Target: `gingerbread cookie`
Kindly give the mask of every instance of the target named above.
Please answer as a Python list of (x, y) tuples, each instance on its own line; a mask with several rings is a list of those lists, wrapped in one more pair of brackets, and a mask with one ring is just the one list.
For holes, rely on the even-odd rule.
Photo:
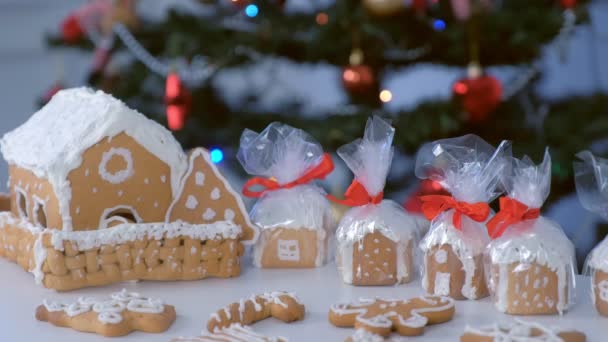
[(121, 292), (110, 294), (110, 299), (104, 300), (98, 300), (88, 297), (80, 297), (76, 303), (66, 304), (57, 302), (45, 301), (36, 310), (36, 318), (40, 321), (46, 321), (56, 326), (67, 327), (84, 332), (93, 332), (108, 337), (113, 337), (126, 335), (135, 330), (152, 333), (158, 333), (166, 331), (176, 319), (176, 313), (174, 307), (163, 303), (160, 299), (153, 299), (144, 297), (137, 293), (128, 292), (124, 289)]
[(237, 323), (233, 323), (229, 327), (218, 329), (212, 333), (204, 333), (200, 336), (187, 338), (181, 338), (173, 339), (172, 342), (219, 342), (217, 341), (226, 342), (287, 342), (287, 339), (280, 337), (269, 337), (257, 333), (250, 328)]
[(248, 325), (272, 316), (284, 322), (290, 322), (303, 319), (305, 312), (305, 307), (293, 293), (283, 292), (270, 292), (259, 295), (253, 295), (247, 299), (242, 299), (238, 302), (233, 303), (218, 311), (212, 314), (207, 326), (208, 332), (214, 332), (219, 328), (225, 328), (234, 323), (239, 323), (244, 325)]
[(329, 321), (334, 325), (340, 327), (354, 327), (358, 329), (363, 329), (371, 333), (386, 337), (393, 331), (405, 336), (415, 336), (423, 334), (425, 325), (441, 323), (451, 320), (455, 311), (454, 300), (448, 297), (428, 296), (423, 296), (406, 300), (362, 299), (357, 304), (338, 304), (331, 306), (329, 314)]
[(567, 342), (586, 342), (586, 337), (584, 333), (574, 330), (569, 330), (553, 328), (548, 328), (537, 323), (529, 322), (525, 322), (521, 320), (517, 320), (513, 323), (504, 325), (495, 324), (477, 329), (466, 326), (464, 334), (460, 337), (460, 342), (482, 342), (505, 341), (521, 341), (532, 342), (536, 341)]

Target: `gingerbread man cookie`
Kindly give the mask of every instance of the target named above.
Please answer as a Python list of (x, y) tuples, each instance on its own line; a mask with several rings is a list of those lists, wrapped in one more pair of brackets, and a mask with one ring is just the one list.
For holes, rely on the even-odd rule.
[(448, 297), (430, 296), (422, 296), (406, 300), (360, 299), (359, 303), (349, 304), (336, 304), (331, 307), (329, 313), (329, 321), (334, 325), (340, 327), (354, 327), (358, 329), (363, 329), (371, 333), (385, 337), (390, 335), (392, 331), (405, 336), (415, 336), (423, 334), (425, 325), (441, 323), (451, 320), (455, 311), (454, 300)]
[(176, 313), (174, 307), (163, 303), (160, 299), (153, 299), (144, 297), (137, 293), (128, 292), (124, 289), (120, 292), (111, 294), (109, 299), (103, 300), (81, 297), (75, 303), (67, 304), (45, 300), (36, 310), (36, 318), (40, 321), (46, 321), (56, 326), (67, 327), (84, 332), (93, 332), (108, 337), (113, 337), (126, 335), (135, 330), (152, 333), (158, 333), (166, 331), (176, 319)]
[(174, 339), (170, 342), (219, 342), (217, 341), (229, 342), (287, 342), (287, 339), (280, 337), (268, 337), (255, 332), (249, 327), (237, 323), (233, 323), (228, 327), (220, 329), (218, 328), (214, 333), (204, 333), (200, 336), (187, 338), (180, 338)]
[(501, 325), (497, 324), (477, 329), (473, 328), (467, 326), (464, 334), (460, 337), (460, 342), (492, 342), (499, 341), (554, 342), (586, 342), (586, 335), (579, 331), (554, 328), (548, 328), (537, 323), (531, 322), (525, 322), (517, 319), (514, 323)]
[(293, 293), (283, 292), (270, 292), (259, 295), (253, 295), (247, 299), (242, 299), (238, 302), (233, 303), (220, 310), (212, 314), (207, 326), (208, 332), (215, 332), (217, 328), (225, 328), (234, 323), (239, 323), (244, 325), (248, 325), (272, 316), (284, 322), (290, 322), (303, 319), (305, 312), (305, 307)]

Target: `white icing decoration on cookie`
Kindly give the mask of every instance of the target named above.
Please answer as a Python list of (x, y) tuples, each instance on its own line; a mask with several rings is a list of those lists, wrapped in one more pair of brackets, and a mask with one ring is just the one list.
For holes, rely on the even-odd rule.
[(219, 189), (219, 188), (215, 187), (211, 192), (210, 197), (212, 200), (217, 200), (221, 197), (221, 193)]
[(121, 322), (123, 318), (121, 314), (117, 312), (109, 311), (104, 311), (98, 313), (97, 317), (99, 321), (105, 324), (117, 324)]
[(230, 221), (234, 220), (235, 216), (235, 212), (231, 209), (226, 209), (224, 213), (224, 218), (225, 220)]
[[(474, 328), (466, 325), (465, 332), (485, 337), (491, 337), (495, 341), (513, 341), (530, 342), (534, 341), (557, 342), (562, 342), (563, 340), (558, 334), (567, 330), (554, 327), (550, 328), (544, 326), (538, 323), (515, 319), (515, 322), (511, 323), (497, 323), (486, 327)], [(532, 332), (536, 330), (540, 332), (540, 335), (532, 336)]]
[(447, 251), (442, 249), (440, 249), (436, 251), (434, 257), (435, 257), (435, 261), (440, 264), (443, 264), (447, 262)]
[(62, 311), (66, 309), (67, 307), (67, 305), (56, 301), (49, 301), (45, 299), (44, 301), (43, 299), (43, 304), (47, 311), (52, 312)]
[(187, 209), (193, 210), (197, 207), (199, 203), (197, 199), (192, 195), (189, 195), (187, 198), (186, 204), (185, 205)]
[(450, 295), (450, 288), (451, 274), (449, 273), (436, 272), (435, 276), (434, 293), (435, 295), (446, 296)]
[(207, 208), (203, 214), (202, 217), (204, 220), (209, 221), (213, 219), (216, 215), (216, 213), (213, 209), (209, 208)]
[[(123, 148), (116, 148), (112, 147), (109, 151), (103, 153), (102, 158), (98, 170), (98, 172), (101, 178), (113, 184), (119, 184), (125, 181), (130, 178), (134, 173), (133, 162), (133, 157), (130, 150)], [(107, 163), (115, 157), (121, 157), (126, 164), (125, 168), (112, 173), (107, 170)]]
[(300, 260), (300, 249), (298, 240), (286, 240), (278, 239), (276, 243), (277, 243), (277, 256), (279, 260), (286, 261), (292, 261), (296, 262)]
[(603, 280), (597, 284), (597, 289), (598, 295), (601, 300), (605, 302), (608, 302), (608, 280)]
[(164, 312), (164, 304), (162, 300), (158, 299), (154, 300), (149, 298), (144, 299), (140, 299), (134, 298), (129, 301), (127, 305), (127, 309), (133, 312), (150, 313), (158, 314)]
[(110, 299), (102, 301), (89, 297), (81, 297), (74, 303), (68, 305), (44, 300), (43, 304), (49, 312), (64, 311), (68, 316), (73, 317), (88, 312), (92, 311), (96, 312), (99, 321), (106, 324), (116, 324), (122, 322), (122, 311), (127, 310), (134, 312), (158, 314), (164, 312), (164, 303), (159, 299), (152, 299), (144, 297), (135, 292), (128, 292), (125, 288), (122, 291), (110, 294)]
[(204, 184), (205, 178), (205, 174), (202, 172), (201, 171), (197, 171), (195, 174), (195, 184), (198, 186), (203, 186)]

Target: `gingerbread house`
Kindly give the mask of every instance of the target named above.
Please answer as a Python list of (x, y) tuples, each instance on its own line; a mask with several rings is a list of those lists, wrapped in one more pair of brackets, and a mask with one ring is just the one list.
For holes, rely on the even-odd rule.
[[(419, 228), (414, 218), (406, 213), (404, 209), (394, 201), (382, 199), (386, 179), (392, 162), (393, 152), (392, 142), (394, 137), (395, 129), (387, 122), (375, 116), (368, 120), (363, 137), (341, 147), (337, 152), (354, 174), (355, 179), (345, 194), (345, 200), (338, 200), (338, 202), (352, 207), (342, 218), (337, 227), (336, 236), (338, 244), (337, 265), (345, 283), (356, 285), (388, 285), (412, 281), (414, 274), (414, 251), (418, 240)], [(361, 202), (353, 197), (355, 193), (360, 193)]]
[[(547, 149), (542, 163), (536, 166), (527, 156), (520, 160), (513, 158), (512, 175), (506, 177), (506, 189), (509, 197), (501, 198), (501, 209), (488, 225), (492, 240), (488, 246), (487, 251), (490, 272), (489, 285), (497, 310), (511, 314), (526, 315), (563, 313), (571, 304), (571, 297), (574, 291), (574, 282), (576, 264), (574, 247), (558, 224), (539, 215), (539, 209), (550, 192), (551, 160)], [(517, 222), (511, 224), (507, 216), (518, 215)]]
[[(320, 144), (304, 131), (275, 121), (259, 133), (249, 130), (243, 132), (237, 157), (245, 170), (254, 177), (245, 184), (243, 193), (247, 196), (259, 198), (251, 210), (252, 221), (261, 229), (260, 237), (253, 248), (253, 261), (255, 266), (263, 268), (309, 268), (322, 266), (327, 258), (327, 243), (335, 222), (329, 201), (325, 197), (323, 189), (313, 184), (313, 179), (322, 179), (334, 168), (330, 156), (325, 154)], [(256, 192), (250, 189), (260, 186), (263, 190)]]
[(508, 164), (507, 159), (510, 155), (510, 144), (504, 140), (496, 149), (476, 135), (466, 135), (459, 137), (439, 140), (423, 145), (418, 153), (416, 163), (416, 175), (422, 179), (432, 179), (438, 183), (452, 195), (433, 195), (421, 197), (425, 216), (432, 220), (429, 232), (421, 239), (420, 247), (424, 254), (422, 269), (422, 283), (424, 290), (433, 295), (449, 296), (455, 299), (479, 299), (488, 296), (483, 259), (483, 253), (489, 241), (485, 223), (490, 212), (488, 203), (500, 194), (498, 186)]
[[(603, 217), (608, 220), (608, 160), (594, 155), (589, 151), (582, 151), (577, 154), (578, 160), (573, 162), (576, 188), (579, 199), (584, 208)], [(591, 252), (586, 260), (584, 273), (590, 274), (592, 298), (593, 303), (600, 314), (608, 317), (608, 236), (598, 244)]]
[(17, 262), (25, 269), (33, 273), (37, 282), (56, 290), (66, 290), (127, 280), (180, 280), (199, 279), (211, 276), (230, 277), (240, 274), (239, 258), (243, 250), (240, 242), (247, 243), (257, 238), (257, 231), (249, 220), (242, 201), (212, 163), (206, 150), (197, 148), (187, 155), (169, 131), (106, 93), (83, 88), (60, 91), (24, 124), (0, 139), (1, 152), (9, 164), (9, 200), (2, 203), (0, 215), (0, 255)]

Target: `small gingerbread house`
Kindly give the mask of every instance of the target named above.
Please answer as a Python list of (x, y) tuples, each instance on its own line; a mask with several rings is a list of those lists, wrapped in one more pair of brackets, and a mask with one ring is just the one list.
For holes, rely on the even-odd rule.
[[(539, 215), (539, 209), (550, 192), (551, 168), (551, 159), (547, 149), (542, 163), (536, 166), (527, 156), (520, 160), (513, 158), (512, 174), (506, 177), (506, 189), (509, 197), (501, 198), (501, 209), (488, 225), (492, 240), (487, 248), (487, 256), (490, 263), (489, 286), (498, 310), (506, 313), (522, 315), (563, 313), (571, 304), (571, 297), (574, 291), (574, 281), (576, 265), (574, 247), (558, 224)], [(518, 222), (509, 225), (505, 214), (512, 216), (519, 212), (520, 217)], [(514, 207), (521, 208), (515, 211)]]
[[(337, 265), (345, 283), (356, 285), (388, 285), (408, 282), (413, 280), (415, 248), (418, 240), (419, 228), (414, 218), (406, 213), (404, 209), (394, 201), (383, 199), (383, 191), (392, 161), (393, 153), (392, 145), (395, 129), (380, 117), (374, 116), (368, 120), (363, 137), (341, 147), (337, 152), (354, 174), (355, 179), (345, 194), (346, 200), (337, 202), (353, 206), (342, 218), (337, 227), (336, 236), (338, 246)], [(359, 192), (366, 199), (361, 202), (352, 201), (352, 194)]]
[(452, 195), (434, 195), (422, 197), (423, 203), (423, 211), (428, 218), (432, 219), (430, 229), (421, 241), (420, 247), (424, 254), (422, 269), (422, 285), (426, 292), (434, 295), (449, 296), (455, 299), (479, 299), (488, 296), (483, 258), (483, 253), (489, 241), (485, 223), (490, 211), (488, 203), (500, 194), (499, 183), (508, 165), (507, 158), (510, 154), (510, 143), (503, 141), (496, 149), (478, 136), (468, 134), (460, 137), (439, 140), (423, 145), (418, 153), (416, 163), (416, 174), (419, 178), (435, 180)]
[[(576, 188), (579, 199), (584, 208), (601, 216), (608, 220), (608, 160), (594, 155), (589, 151), (582, 151), (577, 154), (579, 160), (573, 162)], [(584, 273), (590, 275), (592, 294), (592, 300), (598, 312), (602, 315), (608, 317), (608, 236), (591, 251), (586, 260)]]
[(163, 280), (197, 279), (213, 276), (227, 277), (239, 275), (239, 257), (243, 251), (240, 242), (256, 240), (257, 234), (247, 215), (243, 203), (211, 161), (205, 149), (195, 149), (187, 156), (169, 131), (104, 92), (81, 88), (60, 91), (24, 124), (0, 139), (1, 152), (9, 164), (9, 183), (10, 199), (0, 214), (0, 255), (16, 261), (47, 287), (62, 290), (106, 284), (118, 281), (140, 279)]
[[(335, 223), (329, 202), (325, 197), (323, 189), (313, 184), (312, 180), (322, 178), (334, 168), (329, 155), (324, 153), (320, 144), (304, 131), (275, 121), (259, 133), (247, 129), (243, 132), (237, 157), (244, 168), (250, 174), (256, 176), (245, 185), (243, 193), (247, 196), (258, 198), (250, 213), (252, 220), (261, 231), (258, 241), (253, 248), (253, 264), (261, 268), (310, 268), (322, 266), (326, 261), (328, 240)], [(273, 184), (259, 192), (253, 192), (248, 185), (265, 187), (261, 184)], [(312, 174), (316, 176), (307, 177)]]

